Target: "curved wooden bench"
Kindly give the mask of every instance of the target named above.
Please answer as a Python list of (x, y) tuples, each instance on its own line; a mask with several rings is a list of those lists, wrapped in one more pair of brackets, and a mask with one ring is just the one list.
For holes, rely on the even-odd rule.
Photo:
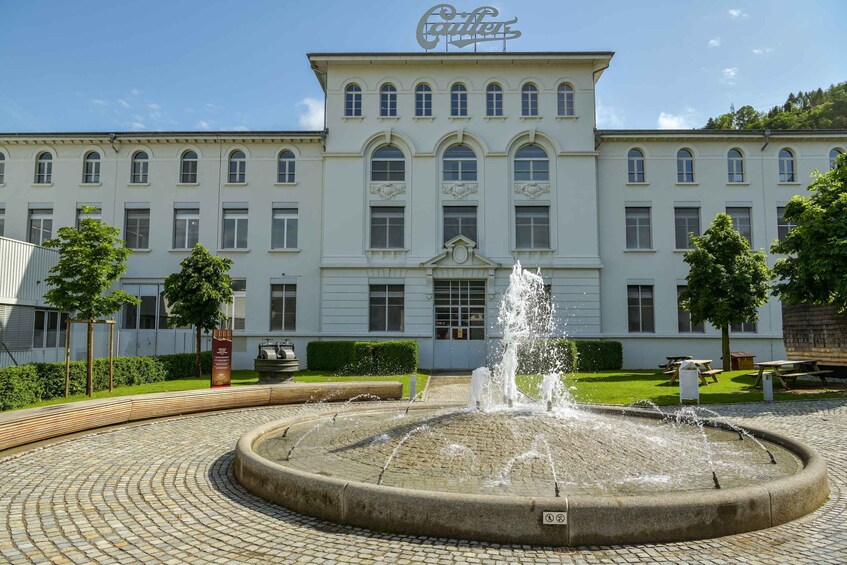
[(208, 411), (250, 407), (318, 402), (344, 402), (361, 395), (363, 399), (401, 399), (403, 383), (391, 381), (369, 382), (288, 383), (277, 385), (254, 385), (160, 393), (83, 401), (0, 413), (0, 452), (12, 448), (81, 431), (147, 419)]

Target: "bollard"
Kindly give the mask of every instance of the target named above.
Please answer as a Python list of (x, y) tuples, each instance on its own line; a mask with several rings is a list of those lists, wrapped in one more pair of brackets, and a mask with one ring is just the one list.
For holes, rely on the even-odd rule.
[(773, 382), (771, 373), (765, 373), (762, 378), (763, 396), (765, 402), (773, 402)]
[(410, 375), (409, 387), (410, 395), (409, 393), (410, 402), (414, 400), (416, 395), (416, 374)]

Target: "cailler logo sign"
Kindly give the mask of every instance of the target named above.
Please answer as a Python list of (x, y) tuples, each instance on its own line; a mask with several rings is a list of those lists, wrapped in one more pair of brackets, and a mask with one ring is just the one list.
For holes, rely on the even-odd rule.
[(487, 18), (498, 17), (499, 12), (496, 8), (487, 6), (477, 8), (470, 12), (457, 12), (456, 8), (449, 4), (439, 4), (427, 11), (420, 20), (417, 29), (417, 41), (426, 50), (435, 48), (443, 36), (445, 40), (445, 48), (449, 45), (462, 48), (473, 44), (475, 49), (478, 43), (493, 41), (503, 41), (503, 50), (507, 41), (521, 36), (521, 32), (510, 27), (517, 22), (517, 18), (506, 21), (493, 21)]

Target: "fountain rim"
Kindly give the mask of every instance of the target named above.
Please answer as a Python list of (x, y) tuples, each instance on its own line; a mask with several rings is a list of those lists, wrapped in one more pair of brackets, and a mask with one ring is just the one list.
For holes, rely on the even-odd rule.
[[(802, 466), (796, 474), (757, 484), (713, 490), (624, 495), (525, 496), (453, 493), (387, 486), (306, 472), (266, 459), (252, 450), (256, 442), (268, 434), (295, 424), (363, 413), (398, 412), (406, 409), (398, 405), (366, 407), (360, 405), (317, 414), (297, 415), (269, 422), (248, 431), (237, 442), (233, 466), (237, 482), (255, 495), (293, 511), (345, 525), (395, 533), (513, 544), (565, 546), (676, 542), (717, 537), (772, 527), (804, 516), (822, 505), (829, 493), (825, 461), (815, 449), (789, 437), (760, 428), (743, 426), (752, 436), (782, 446), (800, 459)], [(595, 413), (655, 419), (663, 418), (653, 410), (607, 405), (579, 405), (580, 409)], [(567, 526), (542, 525), (542, 512), (568, 512)], [(411, 406), (411, 410), (433, 412), (449, 408), (466, 409), (465, 403)], [(703, 418), (704, 426), (730, 430), (726, 424), (713, 418)]]

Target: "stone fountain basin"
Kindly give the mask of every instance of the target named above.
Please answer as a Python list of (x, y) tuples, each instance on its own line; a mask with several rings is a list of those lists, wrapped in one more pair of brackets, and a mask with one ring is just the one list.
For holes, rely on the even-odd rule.
[[(828, 489), (825, 463), (815, 450), (788, 437), (762, 430), (745, 427), (754, 437), (785, 449), (797, 459), (797, 470), (790, 475), (750, 485), (718, 489), (701, 489), (640, 494), (564, 494), (560, 497), (469, 494), (387, 486), (299, 469), (283, 461), (275, 462), (256, 453), (253, 448), (264, 439), (285, 430), (313, 426), (334, 416), (324, 413), (278, 420), (249, 431), (237, 443), (234, 467), (236, 478), (248, 490), (265, 499), (301, 513), (338, 523), (386, 532), (515, 544), (571, 546), (670, 542), (710, 538), (756, 530), (788, 522), (814, 511), (827, 499)], [(582, 407), (591, 412), (659, 420), (661, 416), (651, 411), (612, 407)], [(398, 413), (397, 407), (364, 409), (358, 406), (339, 411), (338, 418), (379, 413)], [(551, 525), (543, 523), (544, 512), (567, 512), (566, 524)], [(706, 420), (707, 427), (724, 428), (723, 423)], [(433, 407), (414, 407), (413, 412), (433, 412)]]

